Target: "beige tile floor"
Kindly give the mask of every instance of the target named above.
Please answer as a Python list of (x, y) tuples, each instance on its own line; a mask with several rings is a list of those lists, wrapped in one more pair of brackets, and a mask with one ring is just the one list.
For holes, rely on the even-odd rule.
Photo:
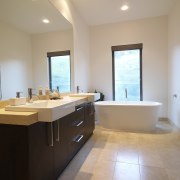
[(92, 137), (88, 141), (70, 163), (58, 179), (59, 180), (180, 180), (180, 131), (172, 125), (171, 125), (166, 121), (159, 121), (155, 133), (142, 133), (120, 132), (116, 132), (105, 130), (97, 126)]

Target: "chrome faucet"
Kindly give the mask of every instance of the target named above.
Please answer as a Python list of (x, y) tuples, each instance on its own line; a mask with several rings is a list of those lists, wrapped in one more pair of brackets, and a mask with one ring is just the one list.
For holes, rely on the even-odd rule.
[(60, 87), (58, 85), (57, 88), (58, 98), (62, 98), (60, 96)]
[(28, 101), (31, 102), (33, 101), (32, 96), (32, 88), (28, 88)]
[(125, 90), (125, 97), (127, 101), (128, 96), (128, 92), (126, 87)]
[(20, 98), (20, 94), (24, 92), (16, 92), (16, 98)]
[(57, 86), (57, 91), (59, 94), (59, 86)]
[(77, 87), (77, 93), (81, 92), (80, 91), (80, 89), (78, 85)]
[(31, 103), (33, 102), (33, 96), (38, 98), (39, 101), (40, 99), (40, 95), (37, 95), (32, 93), (33, 89), (34, 88), (28, 88), (28, 102)]

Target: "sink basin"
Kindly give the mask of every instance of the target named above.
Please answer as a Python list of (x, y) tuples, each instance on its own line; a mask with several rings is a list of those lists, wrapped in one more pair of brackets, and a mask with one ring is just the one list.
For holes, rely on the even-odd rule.
[(6, 111), (10, 111), (27, 112), (38, 112), (38, 121), (49, 122), (50, 122), (54, 121), (58, 119), (75, 111), (75, 103), (70, 101), (58, 100), (38, 100), (40, 101), (35, 101), (32, 103), (28, 103), (24, 105), (16, 106), (6, 106), (5, 109)]
[(100, 93), (80, 93), (76, 94), (71, 94), (68, 96), (75, 97), (87, 97), (88, 101), (93, 102), (94, 102), (100, 99)]

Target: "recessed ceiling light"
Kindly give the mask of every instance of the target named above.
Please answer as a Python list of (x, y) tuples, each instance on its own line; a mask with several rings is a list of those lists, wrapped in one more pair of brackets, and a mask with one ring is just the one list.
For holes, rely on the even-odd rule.
[(122, 7), (121, 5), (121, 10), (124, 11), (128, 10), (129, 6), (128, 8), (128, 5), (123, 5)]
[(44, 19), (42, 20), (44, 24), (45, 22), (46, 24), (50, 22), (48, 19)]

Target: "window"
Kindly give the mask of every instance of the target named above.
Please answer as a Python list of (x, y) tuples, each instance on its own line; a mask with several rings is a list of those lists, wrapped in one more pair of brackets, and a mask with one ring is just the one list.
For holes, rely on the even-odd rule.
[(70, 51), (60, 51), (58, 52), (48, 52), (47, 55), (49, 63), (49, 86), (51, 90), (57, 89), (58, 86), (60, 91), (61, 92), (70, 92), (71, 90), (71, 70), (70, 55)]
[(112, 64), (113, 72), (113, 100), (120, 101), (128, 100), (129, 101), (138, 101), (143, 100), (142, 85), (142, 44), (132, 44), (132, 45), (112, 46), (112, 60), (113, 66)]

